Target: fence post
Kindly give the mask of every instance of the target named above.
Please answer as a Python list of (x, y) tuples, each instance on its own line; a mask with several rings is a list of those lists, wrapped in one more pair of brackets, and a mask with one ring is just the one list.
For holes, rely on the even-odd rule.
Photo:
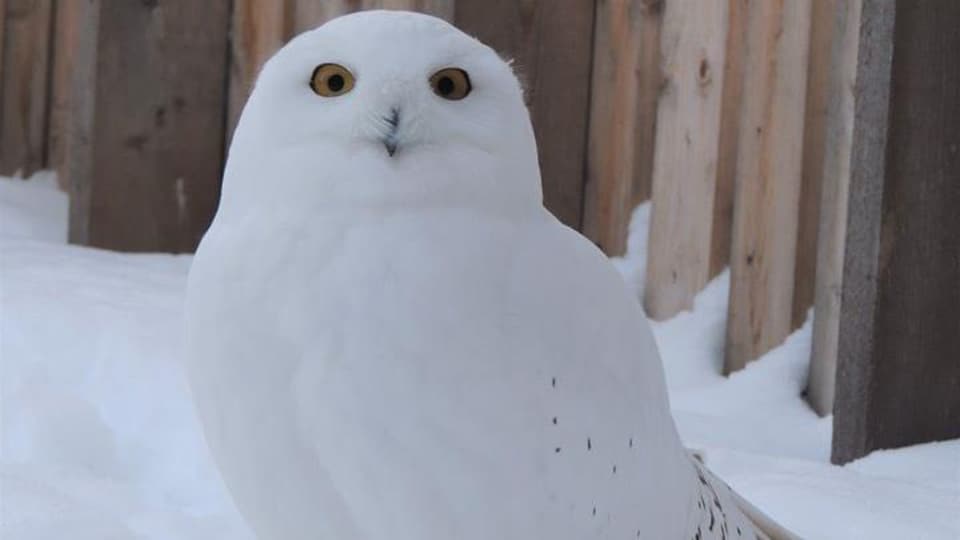
[(792, 330), (804, 325), (814, 299), (814, 290), (817, 242), (823, 173), (830, 70), (831, 46), (834, 39), (838, 5), (847, 3), (847, 0), (812, 0), (812, 6), (804, 128), (803, 137), (801, 180), (799, 203), (792, 317)]
[(218, 198), (225, 127), (228, 0), (219, 0), (200, 3), (187, 1), (143, 2), (92, 0), (82, 4), (84, 31), (75, 55), (73, 109), (68, 166), (71, 184), (70, 241), (118, 250), (184, 252), (193, 251), (213, 215)]
[(960, 4), (949, 0), (919, 3), (909, 0), (863, 0), (856, 103), (840, 323), (832, 462), (844, 463), (880, 449), (960, 436), (960, 280), (960, 122), (960, 68), (955, 59), (960, 46)]
[(455, 5), (455, 22), (464, 31), (477, 37), (507, 57), (515, 59), (515, 66), (526, 86), (528, 101), (537, 138), (544, 192), (544, 204), (563, 222), (575, 229), (581, 228), (590, 90), (594, 10), (594, 0), (546, 0), (518, 2), (514, 0), (456, 0)]
[(661, 60), (664, 79), (661, 86), (657, 123), (657, 142), (655, 147), (650, 232), (644, 303), (649, 316), (659, 321), (692, 307), (694, 298), (709, 279), (711, 256), (710, 247), (716, 185), (728, 15), (726, 2), (701, 2), (694, 0), (666, 2), (661, 38)]
[(769, 0), (749, 3), (747, 10), (746, 51), (738, 152), (731, 259), (731, 281), (724, 371), (728, 373), (738, 370), (784, 340), (791, 330), (806, 82), (811, 6), (810, 0)]
[(2, 34), (0, 84), (0, 174), (8, 175), (18, 171), (26, 177), (45, 165), (47, 122), (47, 96), (49, 72), (49, 48), (52, 20), (51, 0), (31, 0), (18, 2), (8, 1), (0, 4), (3, 9)]
[(659, 43), (659, 25), (662, 4), (643, 0), (599, 0), (596, 5), (587, 164), (583, 218), (583, 232), (610, 255), (621, 255), (625, 252), (627, 232), (632, 211), (637, 203), (649, 197), (654, 143), (657, 98), (660, 80)]
[(824, 148), (822, 189), (820, 203), (815, 285), (815, 313), (813, 324), (808, 391), (808, 398), (815, 411), (822, 417), (833, 412), (840, 306), (850, 173), (858, 46), (859, 40), (861, 0), (844, 0), (835, 3), (835, 36), (830, 51), (826, 136), (822, 143)]
[(720, 125), (717, 144), (718, 144), (716, 186), (714, 197), (713, 219), (711, 230), (709, 276), (714, 277), (729, 265), (730, 257), (733, 213), (733, 203), (736, 172), (738, 140), (743, 81), (743, 66), (745, 54), (745, 37), (747, 9), (747, 0), (728, 0), (728, 11), (727, 41), (725, 47), (725, 53)]

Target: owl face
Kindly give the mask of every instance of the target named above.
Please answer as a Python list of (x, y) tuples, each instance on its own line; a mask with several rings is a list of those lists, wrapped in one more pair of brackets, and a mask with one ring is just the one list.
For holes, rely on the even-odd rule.
[(483, 197), (519, 195), (518, 183), (525, 183), (526, 196), (539, 200), (539, 180), (535, 144), (520, 85), (510, 66), (492, 50), (438, 18), (413, 13), (375, 10), (341, 17), (294, 39), (265, 65), (245, 109), (230, 152), (259, 156), (259, 162), (280, 160), (293, 176), (313, 175), (316, 183), (325, 186), (330, 196), (341, 194), (344, 199), (374, 201), (402, 194), (408, 197), (430, 198), (440, 194)]

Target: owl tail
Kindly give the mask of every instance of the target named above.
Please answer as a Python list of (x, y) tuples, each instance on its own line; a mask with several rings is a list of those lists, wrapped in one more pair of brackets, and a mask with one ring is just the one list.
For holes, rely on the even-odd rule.
[(706, 465), (704, 452), (700, 450), (690, 450), (691, 456), (696, 463), (697, 469), (701, 471), (711, 485), (723, 490), (745, 518), (750, 521), (758, 535), (758, 540), (803, 540), (799, 536), (788, 530), (737, 493), (711, 471)]

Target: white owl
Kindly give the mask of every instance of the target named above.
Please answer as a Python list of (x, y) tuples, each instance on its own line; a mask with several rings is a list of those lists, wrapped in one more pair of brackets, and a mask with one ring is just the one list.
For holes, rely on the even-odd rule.
[(516, 76), (494, 51), (437, 18), (417, 14), (379, 11), (344, 16), (296, 38), (266, 64), (244, 111), (231, 146), (219, 211), (196, 256), (190, 276), (187, 306), (190, 380), (208, 443), (235, 502), (259, 538), (267, 540), (320, 539), (353, 540), (525, 540), (766, 538), (727, 488), (687, 455), (671, 419), (660, 358), (643, 313), (610, 263), (590, 242), (560, 223), (543, 208), (534, 135)]

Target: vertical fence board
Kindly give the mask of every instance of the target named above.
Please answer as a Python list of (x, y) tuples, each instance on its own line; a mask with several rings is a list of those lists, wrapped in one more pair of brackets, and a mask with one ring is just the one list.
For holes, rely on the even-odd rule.
[(288, 0), (289, 4), (287, 11), (288, 20), (287, 27), (291, 35), (296, 35), (316, 27), (325, 22), (338, 16), (358, 10), (364, 6), (362, 0), (327, 0), (323, 1), (311, 0)]
[(656, 131), (657, 107), (659, 100), (659, 91), (662, 80), (662, 74), (660, 66), (660, 48), (662, 17), (664, 4), (662, 0), (644, 0), (640, 3), (639, 24), (640, 44), (639, 57), (636, 75), (638, 80), (637, 85), (636, 122), (634, 136), (634, 160), (631, 209), (650, 198), (652, 188), (653, 166)]
[[(659, 76), (659, 59), (643, 49), (650, 40), (643, 32), (660, 32), (650, 21), (657, 21), (659, 5), (640, 0), (624, 1), (599, 0), (596, 6), (595, 34), (587, 161), (587, 173), (584, 191), (583, 232), (610, 255), (620, 255), (625, 251), (628, 225), (635, 199), (642, 197), (631, 193), (635, 188), (649, 192), (649, 182), (652, 170), (653, 127), (655, 123), (655, 107)], [(652, 62), (652, 66), (643, 63)]]
[(783, 341), (791, 331), (793, 290), (805, 98), (811, 5), (809, 0), (763, 0), (748, 4), (743, 95), (740, 121), (731, 260), (731, 282), (724, 372), (735, 371)]
[(856, 74), (859, 37), (861, 0), (843, 0), (835, 3), (836, 33), (831, 48), (829, 65), (828, 100), (823, 165), (823, 180), (819, 211), (820, 223), (818, 232), (815, 289), (815, 314), (813, 326), (808, 398), (815, 411), (821, 416), (830, 415), (833, 409), (843, 265), (844, 241), (846, 230), (848, 193), (850, 173)]
[(453, 21), (455, 0), (364, 0), (366, 8), (394, 9), (411, 10), (430, 14), (449, 21)]
[(801, 186), (798, 219), (792, 319), (792, 328), (803, 326), (813, 301), (816, 260), (817, 232), (820, 220), (819, 215), (820, 196), (823, 177), (826, 117), (827, 111), (831, 45), (833, 40), (838, 0), (812, 0), (812, 7), (804, 129)]
[(593, 36), (594, 0), (526, 0), (519, 2), (512, 0), (457, 0), (455, 7), (455, 21), (459, 27), (516, 61), (515, 67), (526, 84), (527, 97), (537, 138), (544, 191), (545, 205), (563, 222), (574, 228), (581, 228)]
[(661, 321), (692, 305), (695, 295), (705, 284), (709, 276), (711, 235), (714, 196), (716, 187), (718, 141), (720, 124), (727, 22), (727, 2), (677, 1), (666, 3), (661, 38), (662, 69), (664, 76), (658, 109), (657, 140), (655, 150), (649, 249), (644, 300), (648, 316)]
[(51, 0), (8, 0), (5, 4), (4, 39), (0, 97), (0, 174), (11, 174), (18, 171), (27, 176), (44, 165), (46, 147), (49, 63), (49, 42), (52, 17)]
[[(4, 61), (5, 56), (4, 52), (6, 19), (6, 12), (7, 8), (6, 4), (6, 0), (0, 0), (0, 126), (2, 126), (3, 118), (3, 97)], [(0, 131), (0, 137), (2, 137), (2, 131)]]
[(54, 5), (54, 30), (52, 38), (52, 69), (50, 85), (47, 167), (57, 170), (60, 188), (68, 191), (68, 179), (65, 165), (67, 152), (68, 128), (70, 122), (71, 106), (73, 56), (77, 46), (78, 33), (82, 31), (78, 23), (79, 3), (71, 0), (57, 0)]
[(70, 142), (71, 183), (80, 194), (71, 201), (71, 241), (118, 250), (192, 252), (211, 219), (218, 197), (224, 135), (226, 105), (228, 0), (196, 3), (185, 0), (164, 2), (121, 2), (95, 0), (85, 5), (93, 12), (95, 41), (77, 60), (76, 70), (85, 70), (73, 95), (90, 94), (78, 100), (73, 113), (81, 115), (77, 139)]
[[(960, 181), (960, 68), (954, 56), (960, 48), (960, 2), (865, 1), (857, 96), (886, 97), (885, 101), (870, 103), (889, 112), (877, 115), (858, 100), (844, 275), (844, 291), (841, 308), (839, 372), (836, 389), (832, 461), (842, 464), (874, 450), (960, 437), (960, 301)], [(870, 151), (883, 137), (863, 131), (869, 129), (886, 133), (885, 152), (879, 156)], [(866, 159), (885, 156), (885, 167)], [(886, 121), (878, 124), (867, 123), (874, 118)], [(892, 37), (892, 62), (888, 57)]]
[(730, 259), (734, 190), (737, 160), (738, 139), (743, 80), (743, 64), (745, 53), (745, 31), (748, 0), (728, 0), (728, 12), (727, 39), (725, 49), (724, 69), (720, 125), (718, 144), (717, 169), (711, 238), (709, 275), (712, 277), (720, 273), (729, 263)]
[(286, 25), (287, 21), (286, 2), (275, 0), (234, 0), (231, 20), (229, 97), (227, 115), (226, 144), (228, 148), (234, 129), (261, 67), (266, 60), (283, 45), (288, 37)]
[[(7, 0), (0, 0), (0, 83), (3, 83), (3, 47), (6, 36), (5, 30), (7, 26)], [(3, 84), (0, 84), (0, 122), (3, 122), (3, 110), (2, 106), (3, 100)]]

